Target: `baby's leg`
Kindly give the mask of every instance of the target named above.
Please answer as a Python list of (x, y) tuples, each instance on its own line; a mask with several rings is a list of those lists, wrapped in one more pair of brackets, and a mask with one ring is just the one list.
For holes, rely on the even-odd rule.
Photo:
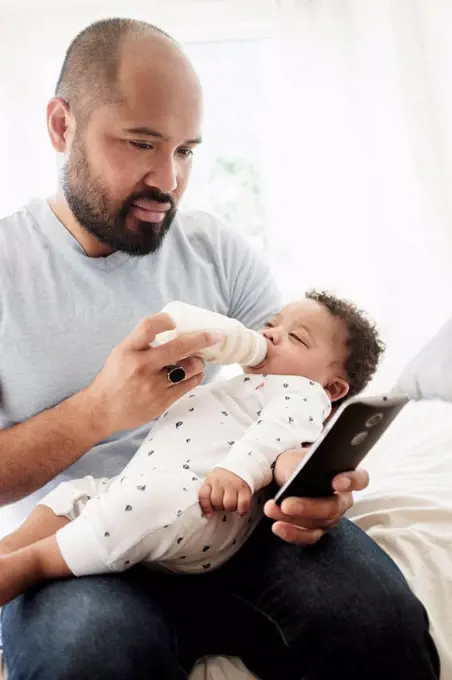
[(123, 478), (124, 484), (118, 478), (108, 492), (89, 501), (80, 516), (72, 522), (60, 517), (54, 520), (64, 522), (65, 526), (54, 535), (0, 558), (0, 604), (4, 604), (30, 586), (44, 579), (122, 571), (139, 562), (155, 563), (174, 571), (196, 572), (208, 570), (219, 566), (235, 552), (251, 530), (251, 518), (241, 518), (235, 513), (218, 513), (210, 521), (204, 517), (199, 506), (198, 494), (202, 481), (188, 469), (177, 469), (166, 471), (152, 471), (138, 478)]
[[(0, 545), (0, 606), (5, 604), (31, 586), (46, 579), (123, 570), (147, 557), (150, 549), (149, 538), (160, 548), (159, 531), (166, 534), (166, 526), (177, 520), (179, 508), (171, 515), (175, 500), (171, 493), (172, 489), (162, 483), (162, 475), (150, 473), (150, 478), (141, 484), (131, 480), (122, 485), (119, 477), (108, 493), (102, 493), (91, 499), (89, 492), (95, 494), (92, 478), (66, 483), (56, 488), (42, 501), (54, 507), (57, 512), (71, 514), (84, 506), (83, 513), (72, 522), (65, 516), (58, 515), (45, 505), (39, 505), (19, 529), (4, 539)], [(63, 553), (59, 546), (56, 533), (65, 526), (71, 525), (69, 537), (63, 532), (60, 538), (63, 546)], [(62, 553), (69, 554), (70, 569)], [(184, 508), (187, 498), (181, 498), (180, 508)], [(102, 484), (102, 491), (106, 491), (111, 484)], [(197, 492), (187, 494), (197, 500)], [(181, 484), (181, 496), (186, 495)], [(185, 477), (194, 477), (182, 471)], [(73, 554), (77, 555), (74, 566)]]
[[(97, 496), (87, 502), (80, 516), (71, 522), (68, 518), (55, 515), (49, 507), (39, 506), (15, 535), (15, 548), (30, 541), (34, 528), (47, 537), (0, 557), (0, 606), (4, 604), (31, 586), (45, 579), (58, 578), (74, 575), (78, 576), (124, 570), (145, 559), (156, 561), (177, 546), (177, 540), (174, 536), (174, 526), (182, 520), (188, 507), (195, 505), (197, 517), (202, 518), (197, 496), (200, 480), (191, 472), (181, 469), (171, 473), (155, 471), (149, 471), (145, 478), (117, 478), (106, 493)], [(61, 511), (70, 507), (66, 494), (56, 489), (51, 500)], [(42, 518), (46, 522), (40, 529), (37, 524)], [(47, 535), (56, 529), (57, 534)]]
[(0, 556), (0, 608), (30, 587), (46, 579), (67, 577), (72, 574), (62, 557), (54, 534), (37, 542), (6, 555)]
[(61, 483), (46, 496), (18, 529), (0, 540), (0, 555), (5, 555), (30, 545), (55, 533), (72, 519), (78, 516), (86, 504), (91, 498), (107, 491), (112, 480), (102, 479), (94, 479), (91, 475), (83, 478)]
[(76, 519), (82, 512), (87, 503), (93, 498), (106, 493), (116, 478), (94, 478), (90, 476), (67, 481), (60, 484), (46, 495), (39, 503), (48, 506), (57, 515), (66, 517), (70, 520)]
[(189, 508), (195, 508), (199, 524), (206, 521), (199, 506), (198, 493), (201, 481), (196, 474), (182, 467), (165, 471), (150, 469), (140, 474), (118, 477), (111, 485), (107, 493), (97, 497), (88, 502), (81, 515), (57, 533), (57, 540), (63, 557), (75, 576), (122, 571), (140, 562), (159, 562), (172, 553), (173, 543), (180, 546), (175, 537), (175, 527), (179, 526)]
[(57, 516), (50, 508), (43, 505), (38, 505), (19, 528), (5, 537), (0, 542), (0, 555), (6, 555), (31, 545), (43, 539), (53, 535), (61, 528), (70, 521), (65, 517)]
[(45, 579), (66, 577), (73, 575), (62, 556), (56, 540), (56, 532), (70, 522), (72, 518), (77, 516), (93, 495), (106, 493), (111, 480), (96, 480), (91, 477), (62, 483), (46, 496), (19, 528), (0, 541), (0, 607), (31, 586)]

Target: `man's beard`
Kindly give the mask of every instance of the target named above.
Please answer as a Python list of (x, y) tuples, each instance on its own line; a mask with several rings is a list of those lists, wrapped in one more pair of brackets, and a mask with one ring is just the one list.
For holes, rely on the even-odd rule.
[[(65, 198), (73, 214), (82, 227), (99, 241), (115, 251), (121, 251), (133, 256), (142, 256), (157, 251), (164, 239), (177, 212), (173, 198), (156, 188), (150, 187), (129, 197), (119, 205), (109, 198), (107, 190), (90, 170), (83, 145), (75, 138), (70, 159), (64, 167), (62, 173), (62, 186)], [(133, 230), (127, 227), (126, 221), (133, 203), (140, 200), (148, 200), (171, 205), (163, 220), (157, 223), (143, 221), (133, 217), (136, 226)]]

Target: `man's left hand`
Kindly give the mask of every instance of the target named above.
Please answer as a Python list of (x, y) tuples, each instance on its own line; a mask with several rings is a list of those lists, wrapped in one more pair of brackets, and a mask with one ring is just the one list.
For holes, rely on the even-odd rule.
[[(369, 480), (368, 472), (360, 469), (338, 475), (333, 479), (333, 487), (336, 493), (332, 497), (319, 499), (305, 498), (286, 498), (279, 507), (274, 500), (269, 500), (266, 504), (264, 509), (267, 516), (274, 521), (272, 529), (275, 534), (287, 542), (302, 545), (313, 545), (331, 528), (337, 524), (345, 513), (353, 504), (353, 491), (359, 491), (367, 487)], [(277, 460), (274, 472), (275, 480), (279, 486), (283, 485), (291, 475), (307, 451), (285, 451)]]

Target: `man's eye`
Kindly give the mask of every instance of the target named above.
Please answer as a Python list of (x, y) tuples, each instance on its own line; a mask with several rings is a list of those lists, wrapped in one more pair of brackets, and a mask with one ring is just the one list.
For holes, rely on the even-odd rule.
[(151, 150), (155, 147), (152, 144), (141, 142), (132, 141), (128, 140), (128, 144), (135, 148), (142, 150)]
[(264, 325), (265, 328), (272, 328), (273, 326), (274, 325), (270, 322), (266, 322)]
[(193, 149), (191, 148), (182, 148), (178, 149), (178, 154), (183, 157), (186, 158), (193, 156)]

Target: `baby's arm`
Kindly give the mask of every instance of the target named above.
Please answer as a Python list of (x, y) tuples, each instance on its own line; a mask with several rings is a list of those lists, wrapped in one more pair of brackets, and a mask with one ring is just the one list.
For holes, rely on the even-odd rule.
[(284, 451), (302, 448), (304, 444), (313, 442), (320, 436), (324, 421), (330, 411), (330, 402), (323, 388), (318, 384), (303, 378), (295, 377), (268, 376), (263, 383), (263, 394), (266, 402), (258, 416), (258, 420), (250, 426), (244, 436), (233, 444), (228, 455), (207, 477), (205, 483), (200, 491), (200, 504), (206, 516), (210, 516), (215, 509), (238, 510), (241, 515), (246, 514), (252, 494), (270, 483), (273, 477), (272, 470), (278, 456)]

